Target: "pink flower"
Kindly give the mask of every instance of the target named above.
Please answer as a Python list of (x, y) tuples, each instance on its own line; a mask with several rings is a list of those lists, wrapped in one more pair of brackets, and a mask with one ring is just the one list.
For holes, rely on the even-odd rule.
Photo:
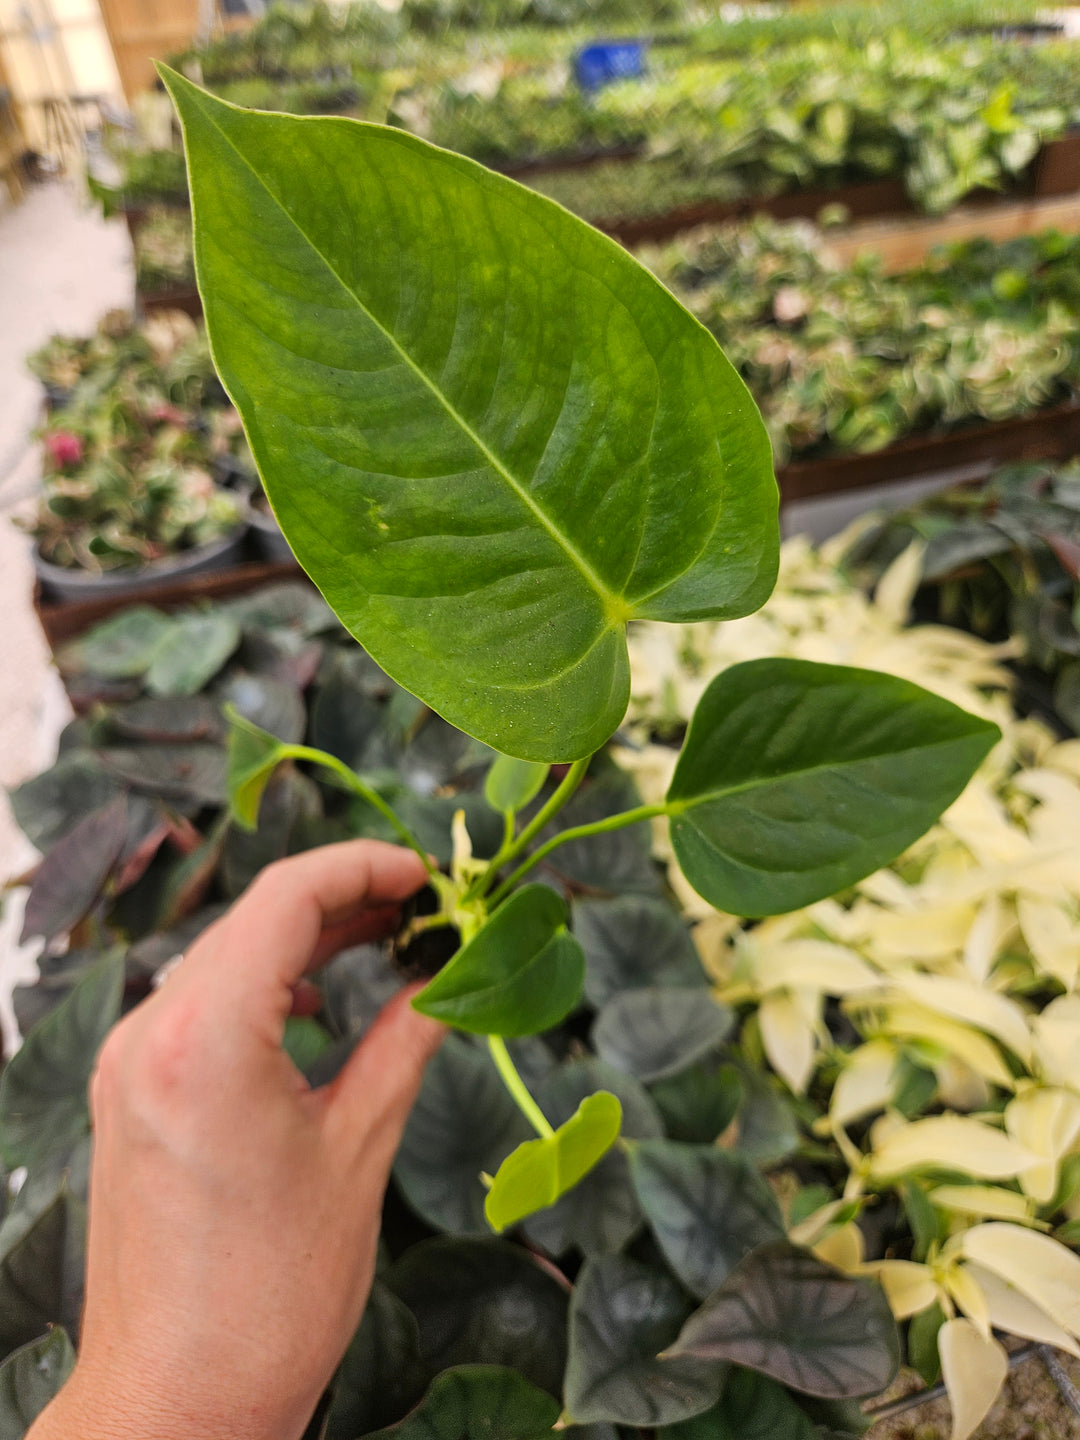
[(79, 463), (83, 457), (83, 444), (81, 438), (71, 432), (57, 431), (45, 436), (45, 445), (50, 457), (55, 465), (60, 468)]

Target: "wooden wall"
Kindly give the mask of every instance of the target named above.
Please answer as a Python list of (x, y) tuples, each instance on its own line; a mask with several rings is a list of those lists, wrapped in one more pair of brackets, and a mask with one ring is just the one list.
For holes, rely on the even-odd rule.
[(153, 60), (166, 58), (189, 45), (199, 28), (200, 12), (199, 0), (100, 0), (101, 10), (112, 47), (124, 92), (129, 101), (156, 82)]

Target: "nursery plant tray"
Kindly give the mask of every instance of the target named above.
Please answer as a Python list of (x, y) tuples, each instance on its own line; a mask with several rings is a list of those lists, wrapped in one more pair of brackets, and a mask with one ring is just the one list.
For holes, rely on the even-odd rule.
[(42, 599), (39, 586), (35, 591), (35, 610), (50, 647), (54, 649), (120, 610), (137, 605), (150, 605), (168, 610), (207, 600), (218, 600), (245, 593), (262, 585), (279, 581), (306, 578), (299, 565), (293, 562), (245, 562), (220, 572), (193, 576), (183, 580), (154, 584), (78, 602), (50, 603)]
[(791, 463), (777, 474), (784, 503), (912, 479), (950, 469), (985, 464), (987, 471), (1002, 462), (1029, 459), (1068, 459), (1080, 453), (1080, 398), (1023, 417), (908, 438), (874, 453), (837, 456)]

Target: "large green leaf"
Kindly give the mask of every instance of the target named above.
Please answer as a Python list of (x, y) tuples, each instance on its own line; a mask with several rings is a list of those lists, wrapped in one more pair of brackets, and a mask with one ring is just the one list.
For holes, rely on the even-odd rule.
[(593, 1042), (602, 1059), (648, 1083), (676, 1074), (718, 1049), (730, 1032), (735, 1019), (730, 1010), (714, 1001), (705, 988), (648, 988), (620, 992), (603, 1007), (593, 1028)]
[(759, 916), (793, 911), (839, 891), (892, 860), (928, 829), (953, 801), (1001, 735), (997, 727), (904, 680), (877, 672), (776, 657), (731, 666), (711, 683), (697, 707), (667, 796), (673, 811), (671, 834), (678, 862), (688, 880), (711, 904), (732, 914)]
[(394, 1168), (395, 1177), (411, 1207), (432, 1226), (459, 1234), (490, 1234), (483, 1207), (486, 1193), (480, 1173), (494, 1174), (508, 1154), (533, 1133), (503, 1084), (488, 1054), (460, 1036), (450, 1035), (427, 1067), (418, 1099), (411, 1110)]
[(334, 1379), (322, 1440), (351, 1440), (401, 1419), (422, 1397), (431, 1373), (421, 1357), (418, 1324), (408, 1308), (378, 1279), (374, 1282), (361, 1322)]
[(55, 1396), (73, 1369), (75, 1356), (70, 1340), (62, 1328), (56, 1327), (45, 1336), (29, 1343), (12, 1353), (0, 1367), (0, 1440), (21, 1440), (38, 1416)]
[(567, 1414), (577, 1423), (612, 1421), (637, 1427), (671, 1424), (705, 1412), (715, 1403), (720, 1390), (725, 1367), (696, 1360), (658, 1358), (675, 1336), (688, 1308), (684, 1293), (672, 1277), (626, 1256), (612, 1255), (588, 1259), (577, 1278), (571, 1302), (569, 1338), (570, 1353), (564, 1382)]
[(704, 986), (707, 981), (688, 929), (676, 910), (667, 901), (653, 896), (628, 894), (612, 898), (580, 901), (573, 906), (573, 928), (586, 956), (585, 994), (598, 1009), (620, 991), (644, 987)]
[(876, 1395), (890, 1383), (899, 1365), (899, 1343), (896, 1325), (881, 1287), (871, 1280), (846, 1276), (807, 1252), (784, 1241), (759, 1248), (746, 1258), (691, 1316), (668, 1353), (669, 1357), (732, 1362), (754, 1369), (809, 1395), (835, 1399)]
[[(640, 1228), (643, 1219), (631, 1182), (627, 1159), (620, 1146), (615, 1146), (565, 1195), (553, 1205), (529, 1217), (524, 1227), (529, 1239), (556, 1257), (575, 1246), (586, 1254), (613, 1253), (622, 1249)], [(622, 1108), (621, 1134), (632, 1139), (658, 1138), (664, 1131), (656, 1108), (640, 1083), (594, 1057), (568, 1060), (545, 1076), (534, 1089), (536, 1101), (551, 1122), (559, 1125), (570, 1117), (585, 1097), (602, 1089), (616, 1095)]]
[(735, 1368), (728, 1375), (720, 1400), (715, 1408), (704, 1415), (660, 1431), (657, 1440), (815, 1440), (817, 1433), (809, 1416), (803, 1412), (785, 1389), (767, 1377), (747, 1369)]
[(634, 1143), (630, 1148), (630, 1167), (638, 1200), (672, 1270), (694, 1295), (703, 1298), (715, 1289), (747, 1254), (758, 1246), (784, 1237), (781, 1211), (771, 1188), (745, 1157), (707, 1145), (687, 1145), (665, 1139)]
[(511, 1365), (534, 1385), (552, 1395), (559, 1395), (566, 1358), (566, 1326), (568, 1299), (564, 1285), (522, 1248), (492, 1238), (485, 1241), (438, 1238), (411, 1246), (384, 1275), (385, 1283), (410, 1309), (418, 1321), (421, 1358), (434, 1372), (462, 1364)]
[(620, 1101), (610, 1092), (600, 1091), (584, 1098), (575, 1113), (550, 1135), (525, 1142), (509, 1155), (495, 1175), (485, 1203), (485, 1214), (494, 1231), (502, 1232), (537, 1211), (555, 1203), (589, 1173), (610, 1149), (619, 1135), (622, 1115)]
[(510, 1368), (490, 1366), (461, 1366), (438, 1375), (419, 1408), (399, 1424), (371, 1434), (368, 1440), (544, 1440), (552, 1435), (559, 1413), (559, 1404)]
[(509, 755), (542, 761), (566, 760), (596, 751), (622, 719), (630, 686), (624, 627), (634, 617), (677, 621), (744, 614), (763, 603), (776, 577), (777, 497), (766, 433), (745, 387), (707, 332), (627, 252), (542, 196), (403, 132), (339, 118), (297, 118), (240, 111), (163, 69), (184, 127), (190, 169), (197, 269), (215, 361), (243, 419), (271, 503), (294, 551), (346, 625), (393, 677), (459, 726)]
[(412, 1001), (415, 1009), (443, 1022), (474, 1033), (519, 1036), (539, 1033), (556, 1025), (574, 1008), (581, 994), (585, 965), (583, 950), (567, 929), (567, 905), (555, 891), (544, 885), (529, 885), (513, 893), (468, 943), (463, 946), (439, 974)]
[(34, 1029), (0, 1076), (0, 1155), (9, 1168), (24, 1166), (32, 1168), (47, 1160), (62, 1162), (90, 1132), (87, 1089), (98, 1050), (109, 1030), (119, 1019), (124, 980), (124, 966), (121, 958), (105, 958), (84, 977), (65, 1000)]

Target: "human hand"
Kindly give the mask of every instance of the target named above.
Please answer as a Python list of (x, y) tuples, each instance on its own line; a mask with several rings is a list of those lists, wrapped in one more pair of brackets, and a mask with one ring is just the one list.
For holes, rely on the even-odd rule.
[(299, 1440), (359, 1321), (372, 1282), (383, 1195), (392, 1161), (427, 1061), (445, 1032), (399, 996), (386, 1008), (333, 1084), (312, 1091), (280, 1046), (287, 1016), (312, 1009), (311, 986), (301, 978), (343, 947), (384, 932), (399, 903), (424, 883), (424, 866), (413, 853), (381, 842), (352, 841), (315, 850), (269, 866), (228, 913), (201, 936), (163, 987), (113, 1029), (102, 1050), (90, 1090), (95, 1139), (91, 1179), (86, 1303), (79, 1362), (71, 1379), (29, 1433), (34, 1440)]

